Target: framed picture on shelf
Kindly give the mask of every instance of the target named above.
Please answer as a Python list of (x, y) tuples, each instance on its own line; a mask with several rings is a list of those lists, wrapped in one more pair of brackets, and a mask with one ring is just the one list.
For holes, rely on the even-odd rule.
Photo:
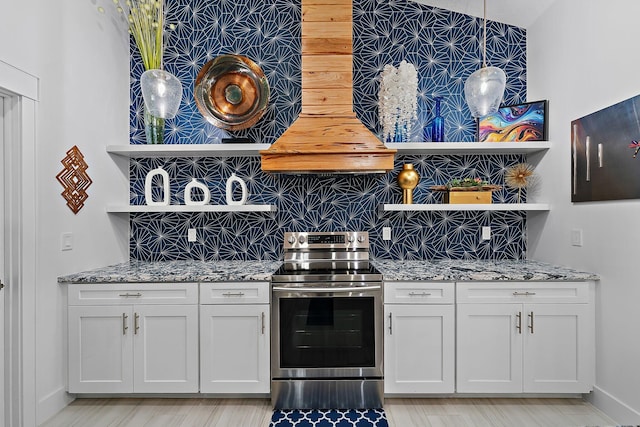
[(530, 102), (500, 107), (496, 113), (482, 117), (478, 120), (477, 133), (477, 141), (482, 142), (512, 142), (535, 141), (547, 141), (547, 116), (548, 100), (542, 100), (540, 101)]

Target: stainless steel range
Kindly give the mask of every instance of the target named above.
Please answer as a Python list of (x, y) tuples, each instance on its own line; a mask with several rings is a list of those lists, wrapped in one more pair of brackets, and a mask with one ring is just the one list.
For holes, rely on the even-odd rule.
[(380, 408), (383, 402), (383, 322), (382, 275), (369, 263), (369, 238), (366, 232), (289, 232), (284, 235), (284, 264), (272, 277), (272, 403), (275, 409)]

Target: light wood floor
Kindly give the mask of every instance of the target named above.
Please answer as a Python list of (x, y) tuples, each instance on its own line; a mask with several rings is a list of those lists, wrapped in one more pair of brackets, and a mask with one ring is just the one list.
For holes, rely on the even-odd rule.
[[(385, 399), (385, 411), (391, 427), (549, 427), (610, 426), (616, 423), (594, 407), (580, 399), (460, 398), (432, 398), (426, 399)], [(269, 400), (263, 399), (176, 399), (129, 398), (125, 399), (78, 399), (45, 423), (41, 427), (230, 427), (268, 427), (272, 411)]]

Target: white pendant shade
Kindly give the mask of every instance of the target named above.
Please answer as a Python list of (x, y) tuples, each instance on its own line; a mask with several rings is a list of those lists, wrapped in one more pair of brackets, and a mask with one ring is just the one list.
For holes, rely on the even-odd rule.
[(144, 72), (141, 77), (140, 81), (142, 93), (145, 105), (150, 114), (158, 118), (170, 119), (176, 116), (182, 97), (182, 86), (179, 80), (172, 74), (163, 70), (157, 69), (152, 69)]
[(497, 67), (484, 67), (471, 74), (465, 83), (464, 89), (466, 101), (473, 117), (482, 117), (497, 112), (502, 101), (504, 92), (506, 85), (506, 76), (503, 70)]

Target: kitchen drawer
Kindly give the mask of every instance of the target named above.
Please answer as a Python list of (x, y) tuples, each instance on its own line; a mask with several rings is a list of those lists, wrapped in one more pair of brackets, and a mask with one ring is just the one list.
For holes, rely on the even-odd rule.
[(530, 302), (541, 303), (588, 303), (590, 299), (589, 282), (475, 282), (471, 283), (457, 283), (457, 303), (526, 303)]
[(220, 282), (218, 283), (201, 283), (200, 288), (200, 304), (268, 304), (270, 300), (270, 282)]
[(93, 283), (91, 284), (72, 284), (68, 286), (68, 305), (106, 305), (139, 304), (198, 304), (198, 283)]
[(384, 282), (384, 302), (398, 304), (454, 304), (454, 282), (416, 282), (410, 281), (408, 282)]

